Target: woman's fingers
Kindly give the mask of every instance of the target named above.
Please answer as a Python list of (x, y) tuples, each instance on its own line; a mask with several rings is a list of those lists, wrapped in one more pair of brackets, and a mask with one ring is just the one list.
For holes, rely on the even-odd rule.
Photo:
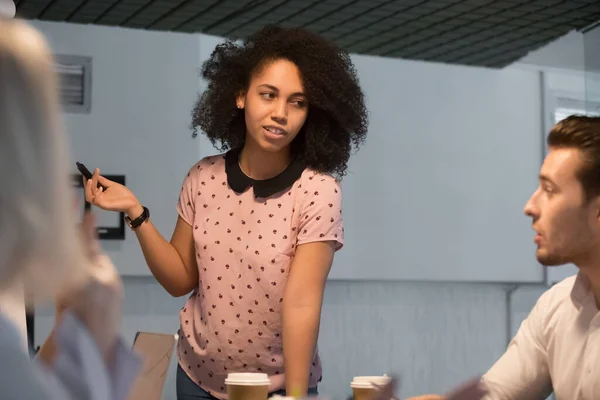
[(85, 193), (86, 201), (94, 205), (102, 207), (102, 197), (104, 193), (103, 189), (101, 187), (99, 188), (94, 184), (94, 180), (91, 179), (86, 181), (85, 188)]
[(93, 197), (93, 193), (91, 189), (92, 188), (91, 184), (91, 180), (88, 180), (84, 177), (82, 177), (83, 181), (84, 187), (85, 198), (87, 202), (92, 203)]
[(110, 187), (114, 182), (110, 180), (99, 174), (99, 169), (98, 171), (98, 182), (106, 188)]
[(95, 168), (91, 179), (92, 183), (92, 187), (93, 189), (97, 189), (98, 187), (98, 180), (99, 174), (100, 172), (98, 168)]

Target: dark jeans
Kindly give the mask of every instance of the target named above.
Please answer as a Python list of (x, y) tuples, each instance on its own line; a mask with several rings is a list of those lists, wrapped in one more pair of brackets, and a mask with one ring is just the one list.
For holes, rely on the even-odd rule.
[[(176, 386), (177, 400), (216, 400), (216, 398), (204, 390), (197, 384), (189, 378), (183, 369), (178, 364), (176, 376)], [(307, 389), (310, 396), (314, 396), (318, 395), (317, 387)], [(269, 394), (269, 397), (276, 395), (285, 396), (285, 389), (283, 389)]]

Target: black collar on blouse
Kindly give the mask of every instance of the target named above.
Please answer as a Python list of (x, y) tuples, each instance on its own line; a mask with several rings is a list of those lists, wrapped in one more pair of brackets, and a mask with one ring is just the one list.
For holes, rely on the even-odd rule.
[(256, 197), (265, 198), (289, 188), (302, 174), (306, 167), (305, 164), (294, 158), (285, 170), (278, 175), (272, 178), (264, 180), (256, 180), (249, 177), (243, 172), (239, 164), (239, 155), (242, 149), (232, 149), (226, 153), (225, 162), (225, 169), (229, 186), (237, 193), (242, 193), (252, 186)]

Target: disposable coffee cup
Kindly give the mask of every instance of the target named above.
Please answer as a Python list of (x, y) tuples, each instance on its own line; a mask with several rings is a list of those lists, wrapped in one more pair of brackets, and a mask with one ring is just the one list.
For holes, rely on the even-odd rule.
[(225, 381), (227, 388), (228, 400), (268, 400), (270, 381), (267, 374), (261, 373), (229, 373)]
[(379, 387), (383, 386), (389, 383), (390, 379), (388, 376), (385, 375), (381, 376), (358, 376), (354, 378), (350, 385), (352, 389), (353, 393), (354, 400), (370, 400), (377, 392)]

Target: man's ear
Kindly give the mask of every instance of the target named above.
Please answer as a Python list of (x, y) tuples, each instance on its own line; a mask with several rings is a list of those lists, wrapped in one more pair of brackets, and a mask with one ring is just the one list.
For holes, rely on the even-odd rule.
[(596, 220), (597, 223), (600, 227), (600, 195), (598, 196), (596, 196), (592, 201), (593, 210)]

